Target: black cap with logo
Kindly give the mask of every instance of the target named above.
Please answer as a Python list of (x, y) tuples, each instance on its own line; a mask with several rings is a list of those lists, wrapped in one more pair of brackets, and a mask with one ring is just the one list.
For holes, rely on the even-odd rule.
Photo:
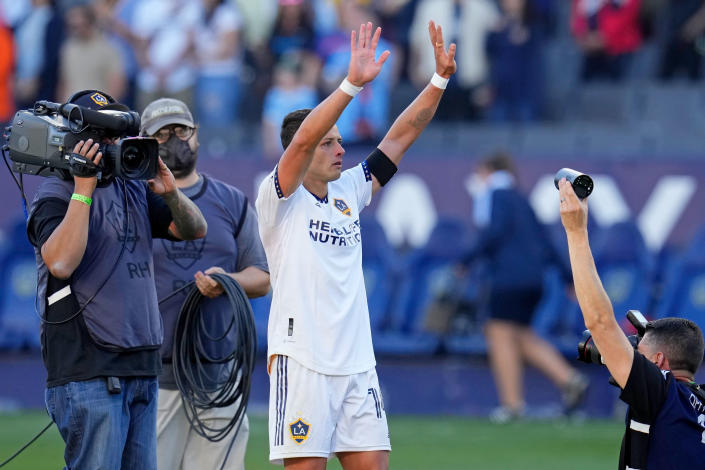
[(104, 110), (129, 111), (129, 108), (125, 105), (118, 102), (108, 94), (98, 90), (83, 90), (73, 94), (68, 100), (67, 102), (88, 108), (89, 109), (97, 111)]

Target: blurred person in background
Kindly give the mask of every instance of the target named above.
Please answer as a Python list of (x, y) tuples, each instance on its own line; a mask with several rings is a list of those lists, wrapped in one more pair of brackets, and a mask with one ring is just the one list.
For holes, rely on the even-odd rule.
[(309, 3), (303, 0), (279, 0), (279, 6), (272, 33), (269, 39), (270, 67), (274, 66), (286, 52), (295, 52), (301, 54), (302, 62), (302, 79), (304, 83), (316, 86), (320, 73), (320, 60), (315, 53), (315, 37), (313, 11)]
[[(250, 298), (265, 295), (269, 290), (269, 277), (265, 254), (258, 234), (257, 215), (244, 194), (237, 188), (196, 170), (198, 154), (198, 131), (191, 112), (184, 103), (173, 99), (163, 98), (150, 103), (142, 114), (140, 134), (156, 138), (164, 161), (174, 175), (176, 185), (201, 211), (208, 224), (208, 234), (196, 243), (170, 240), (154, 243), (154, 266), (157, 297), (163, 299), (194, 279), (201, 294), (208, 298), (201, 301), (198, 306), (207, 314), (209, 332), (225, 332), (232, 310), (222, 286), (209, 275), (216, 273), (226, 274), (236, 280)], [(188, 291), (182, 291), (181, 295), (173, 296), (159, 305), (165, 333), (161, 349), (162, 371), (159, 377), (159, 388), (157, 420), (157, 455), (158, 467), (165, 470), (216, 469), (243, 469), (250, 422), (245, 414), (241, 423), (217, 442), (208, 441), (193, 429), (185, 411), (174, 374), (172, 355), (177, 320)], [(199, 418), (213, 427), (221, 428), (233, 418), (240, 404), (236, 402), (227, 407), (199, 411)], [(217, 377), (232, 366), (231, 362), (211, 366), (208, 377)], [(223, 343), (201, 338), (209, 353)], [(233, 350), (232, 335), (227, 335), (225, 351)], [(214, 384), (203, 385), (217, 388), (220, 381), (214, 378)], [(225, 353), (218, 353), (216, 357), (224, 357)]]
[(534, 312), (543, 295), (544, 272), (551, 263), (560, 267), (565, 278), (570, 279), (568, 268), (564, 266), (543, 230), (526, 198), (517, 190), (514, 162), (508, 154), (497, 153), (481, 163), (475, 173), (473, 185), (474, 222), (480, 231), (476, 243), (464, 257), (462, 265), (467, 266), (479, 259), (488, 261), (489, 302), (489, 317), (484, 328), (490, 364), (499, 396), (500, 406), (491, 412), (490, 420), (501, 423), (521, 418), (525, 411), (522, 381), (524, 360), (535, 367), (549, 378), (562, 392), (564, 411), (568, 413), (573, 411), (583, 399), (588, 385), (586, 377), (573, 368), (551, 344), (537, 335), (532, 329), (531, 324)]
[[(397, 48), (381, 37), (378, 44), (378, 51), (392, 50), (390, 58), (374, 81), (369, 84), (344, 110), (337, 122), (338, 129), (343, 139), (350, 144), (361, 143), (372, 144), (384, 134), (388, 125), (390, 97), (397, 73), (397, 65), (395, 59)], [(323, 61), (321, 81), (326, 94), (335, 89), (345, 76), (350, 58), (349, 32), (358, 25), (370, 20), (374, 25), (379, 22), (372, 11), (355, 0), (341, 0), (338, 4), (340, 24), (335, 32), (321, 38), (318, 42), (318, 51)]]
[(452, 76), (445, 93), (447, 97), (440, 103), (437, 115), (438, 120), (478, 119), (489, 102), (489, 91), (487, 84), (489, 73), (489, 64), (486, 49), (486, 37), (497, 24), (500, 18), (499, 12), (493, 0), (421, 0), (417, 5), (414, 19), (409, 32), (410, 51), (409, 66), (409, 76), (413, 84), (418, 88), (422, 88), (434, 67), (433, 56), (426, 52), (426, 23), (430, 17), (444, 26), (444, 33), (448, 40), (458, 44), (458, 72)]
[(196, 84), (195, 101), (197, 105), (197, 114), (200, 124), (208, 126), (229, 126), (237, 119), (242, 87), (240, 77), (243, 63), (242, 28), (242, 20), (237, 6), (228, 0), (201, 0), (201, 9), (194, 35), (195, 53), (198, 75)]
[(315, 49), (314, 16), (313, 11), (308, 3), (303, 0), (279, 0), (279, 6), (272, 33), (269, 42), (270, 53), (277, 59), (287, 52), (303, 50), (313, 52)]
[(280, 128), (285, 116), (293, 109), (314, 108), (318, 102), (318, 94), (313, 86), (304, 82), (303, 78), (301, 54), (290, 52), (282, 56), (274, 71), (274, 83), (265, 95), (262, 116), (262, 138), (264, 157), (276, 159), (281, 155), (282, 149), (279, 138)]
[(100, 89), (112, 96), (122, 97), (125, 91), (125, 75), (122, 60), (122, 56), (117, 48), (110, 43), (102, 31), (98, 29), (96, 15), (92, 4), (79, 4), (68, 9), (65, 14), (66, 26), (69, 36), (62, 46), (60, 53), (60, 78), (58, 88), (58, 95), (63, 102), (78, 90), (87, 89)]
[(490, 119), (497, 121), (533, 121), (540, 117), (542, 101), (543, 81), (543, 64), (541, 50), (546, 34), (543, 27), (546, 23), (541, 20), (539, 10), (534, 7), (532, 0), (501, 0), (499, 3), (502, 16), (496, 29), (489, 34), (487, 40), (487, 47), (491, 65), (490, 80), (493, 98), (489, 113)]
[(29, 15), (32, 5), (32, 0), (0, 0), (0, 14), (3, 18), (5, 23), (13, 30), (19, 25), (19, 22)]
[(32, 0), (30, 9), (25, 16), (18, 19), (14, 26), (14, 40), (16, 65), (15, 72), (15, 80), (13, 88), (15, 104), (17, 109), (23, 109), (32, 108), (36, 100), (46, 98), (39, 93), (46, 56), (46, 39), (48, 31), (48, 26), (54, 14), (55, 8), (53, 0)]
[(131, 108), (135, 108), (136, 98), (136, 85), (138, 69), (137, 49), (140, 43), (139, 39), (135, 37), (130, 26), (136, 8), (140, 0), (96, 0), (94, 4), (95, 13), (100, 27), (114, 46), (119, 50), (123, 65), (125, 78), (125, 84), (121, 102)]
[(55, 101), (63, 99), (58, 92), (58, 87), (60, 71), (60, 52), (66, 37), (65, 19), (64, 12), (65, 5), (59, 1), (53, 2), (52, 15), (49, 20), (44, 38), (44, 56), (38, 94), (41, 98)]
[(8, 26), (0, 14), (0, 125), (4, 125), (10, 121), (15, 111), (12, 89), (14, 61), (14, 46), (12, 33)]
[(582, 81), (605, 80), (617, 81), (622, 79), (627, 73), (632, 54), (640, 48), (643, 41), (642, 37), (640, 17), (641, 0), (573, 0), (571, 15), (571, 28), (578, 45), (583, 52), (583, 61), (581, 75)]
[(168, 96), (184, 102), (189, 108), (193, 108), (193, 89), (196, 79), (196, 72), (193, 55), (195, 29), (199, 19), (200, 5), (198, 1), (180, 0), (143, 0), (138, 3), (130, 24), (135, 40), (135, 49), (138, 55), (140, 70), (137, 77), (137, 105), (140, 112), (151, 102), (163, 96)]
[(262, 0), (256, 1), (246, 0), (234, 0), (243, 19), (242, 39), (246, 47), (250, 49), (255, 50), (261, 47), (265, 47), (270, 36), (275, 22), (279, 6), (278, 0)]
[(702, 56), (705, 51), (705, 0), (669, 0), (663, 10), (667, 18), (665, 35), (667, 41), (662, 53), (659, 76), (663, 80), (669, 80), (682, 73), (691, 80), (699, 80), (702, 76)]
[(255, 122), (261, 119), (264, 96), (272, 83), (275, 63), (270, 54), (262, 52), (270, 50), (268, 44), (274, 25), (279, 5), (277, 0), (235, 0), (242, 17), (243, 28), (241, 37), (244, 51), (243, 63), (240, 78), (242, 87), (247, 89), (246, 93), (241, 94), (239, 113), (240, 122)]
[[(334, 33), (338, 28), (340, 22), (339, 21), (338, 7), (340, 3), (340, 0), (305, 0), (311, 4), (314, 16), (314, 30), (316, 37), (319, 37)], [(362, 0), (357, 3), (364, 4), (370, 3), (368, 1)]]
[(410, 47), (409, 36), (409, 31), (414, 18), (414, 13), (418, 0), (379, 0), (372, 3), (370, 6), (379, 18), (387, 40), (396, 45), (398, 51), (395, 59), (399, 73), (400, 80), (408, 80), (409, 62), (409, 51)]

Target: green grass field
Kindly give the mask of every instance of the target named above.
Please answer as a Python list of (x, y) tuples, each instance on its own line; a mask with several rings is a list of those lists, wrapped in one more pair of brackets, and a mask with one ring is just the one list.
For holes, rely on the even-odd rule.
[[(447, 417), (392, 416), (389, 420), (393, 450), (390, 461), (391, 469), (455, 470), (460, 469), (504, 470), (514, 468), (525, 470), (565, 470), (590, 470), (616, 467), (623, 425), (616, 421), (528, 421), (506, 425), (494, 425), (485, 420)], [(47, 415), (39, 411), (16, 414), (0, 414), (0, 463), (39, 431), (48, 421)], [(55, 470), (62, 467), (63, 443), (54, 426), (21, 455), (3, 469)], [(246, 463), (249, 470), (282, 468), (269, 465), (266, 418), (262, 416), (250, 416), (250, 434)], [(333, 460), (327, 468), (340, 469), (338, 462)]]

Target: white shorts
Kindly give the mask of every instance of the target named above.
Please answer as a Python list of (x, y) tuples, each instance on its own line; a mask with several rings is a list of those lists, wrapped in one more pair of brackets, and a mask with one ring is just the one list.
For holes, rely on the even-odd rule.
[(270, 376), (269, 424), (270, 462), (282, 465), (285, 458), (309, 457), (330, 457), (337, 452), (391, 450), (387, 421), (376, 372), (374, 368), (359, 374), (338, 376), (324, 375), (306, 368), (290, 357), (280, 355), (272, 359)]

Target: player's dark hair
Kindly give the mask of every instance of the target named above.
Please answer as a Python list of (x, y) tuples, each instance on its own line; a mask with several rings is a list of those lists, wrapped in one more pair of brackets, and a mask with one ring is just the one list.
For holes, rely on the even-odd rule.
[(702, 362), (705, 351), (705, 342), (701, 329), (693, 321), (683, 318), (669, 317), (648, 322), (644, 336), (648, 338), (648, 342), (652, 343), (666, 355), (671, 369), (686, 370), (695, 374)]
[(282, 145), (285, 150), (288, 147), (301, 124), (313, 109), (307, 108), (305, 109), (300, 109), (292, 112), (286, 115), (282, 123), (280, 135)]

